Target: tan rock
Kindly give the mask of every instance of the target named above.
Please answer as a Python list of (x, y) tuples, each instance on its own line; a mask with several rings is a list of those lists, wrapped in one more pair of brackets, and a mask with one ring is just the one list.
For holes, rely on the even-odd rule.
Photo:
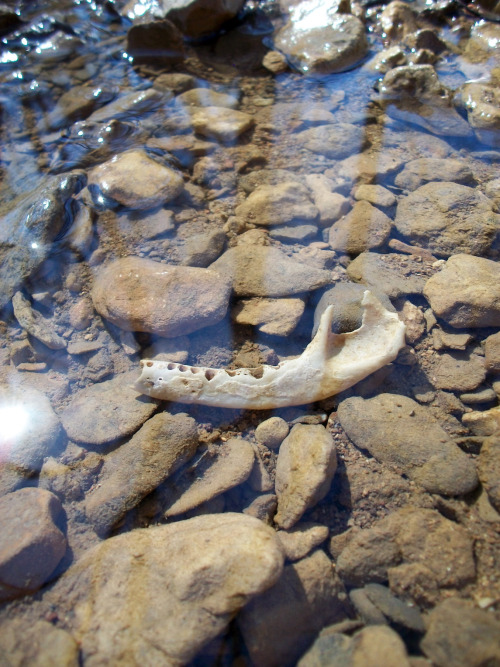
[(371, 205), (368, 201), (363, 200), (357, 202), (349, 213), (331, 227), (329, 235), (329, 244), (334, 250), (356, 255), (366, 251), (377, 249), (384, 245), (390, 234), (392, 227), (392, 222), (388, 216), (377, 208)]
[(299, 298), (267, 299), (262, 298), (258, 299), (245, 299), (240, 301), (234, 309), (234, 319), (237, 323), (256, 326), (264, 333), (271, 335), (287, 336), (294, 330), (304, 311), (305, 305), (304, 301)]
[(200, 109), (193, 113), (191, 120), (194, 131), (206, 137), (214, 138), (223, 143), (229, 143), (234, 141), (242, 134), (252, 127), (254, 123), (253, 118), (248, 114), (238, 111), (226, 108), (214, 106), (208, 106)]
[(292, 182), (285, 182), (274, 185), (260, 185), (251, 193), (243, 203), (236, 207), (235, 212), (237, 218), (246, 223), (268, 226), (304, 221), (314, 221), (318, 215), (318, 211), (310, 200), (307, 188), (300, 184)]

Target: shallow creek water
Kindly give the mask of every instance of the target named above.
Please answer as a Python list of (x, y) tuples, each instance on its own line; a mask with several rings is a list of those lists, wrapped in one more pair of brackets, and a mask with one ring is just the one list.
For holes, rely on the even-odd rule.
[(0, 6), (0, 665), (344, 665), (451, 666), (500, 665), (500, 406), (500, 96), (500, 15), (493, 3), (422, 2), (406, 3), (247, 3), (237, 15), (217, 28), (217, 8), (191, 16), (169, 14), (176, 26), (157, 17), (139, 20), (147, 5), (68, 1), (12, 3)]

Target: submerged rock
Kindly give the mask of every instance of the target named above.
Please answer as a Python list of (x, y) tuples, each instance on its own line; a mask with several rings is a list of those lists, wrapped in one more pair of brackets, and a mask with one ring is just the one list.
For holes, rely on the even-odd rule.
[(276, 583), (283, 570), (283, 554), (273, 530), (257, 519), (241, 514), (228, 513), (220, 515), (207, 515), (167, 525), (137, 530), (109, 539), (90, 550), (60, 579), (50, 593), (50, 600), (57, 605), (62, 601), (72, 609), (74, 634), (80, 646), (83, 662), (99, 664), (160, 664), (175, 667), (189, 663), (206, 643), (224, 631), (231, 619), (248, 601)]

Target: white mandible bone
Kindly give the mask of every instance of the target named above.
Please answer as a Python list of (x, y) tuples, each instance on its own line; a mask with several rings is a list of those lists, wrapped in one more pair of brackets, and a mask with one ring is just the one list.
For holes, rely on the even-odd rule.
[(350, 387), (368, 375), (394, 360), (405, 343), (405, 327), (396, 313), (386, 310), (370, 291), (365, 291), (361, 304), (364, 310), (362, 324), (356, 331), (340, 334), (331, 333), (333, 306), (329, 306), (322, 315), (317, 333), (299, 358), (282, 362), (276, 366), (265, 365), (252, 369), (227, 370), (188, 366), (171, 362), (146, 360), (141, 361), (142, 372), (134, 387), (140, 392), (157, 399), (229, 408), (252, 409), (267, 409), (311, 403), (331, 396)]

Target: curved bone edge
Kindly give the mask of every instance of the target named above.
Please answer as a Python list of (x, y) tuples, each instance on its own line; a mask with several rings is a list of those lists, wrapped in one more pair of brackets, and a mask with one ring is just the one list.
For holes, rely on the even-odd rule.
[(147, 360), (141, 361), (142, 372), (135, 385), (136, 390), (156, 399), (240, 409), (268, 409), (309, 403), (329, 397), (346, 389), (395, 359), (399, 351), (405, 344), (405, 327), (396, 313), (388, 311), (369, 291), (365, 291), (361, 304), (364, 310), (362, 324), (357, 330), (342, 335), (330, 332), (334, 306), (329, 306), (322, 315), (317, 333), (299, 358), (282, 362), (276, 366), (265, 365), (255, 369), (228, 370), (189, 366), (171, 362)]

